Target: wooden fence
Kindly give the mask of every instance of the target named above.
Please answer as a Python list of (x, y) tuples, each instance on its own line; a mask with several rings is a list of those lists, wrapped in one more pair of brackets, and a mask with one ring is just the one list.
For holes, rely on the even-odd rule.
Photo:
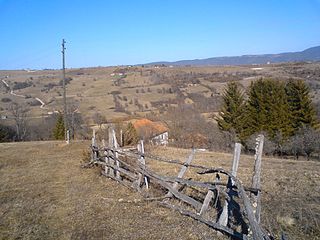
[[(143, 141), (140, 141), (137, 148), (125, 149), (119, 147), (114, 129), (109, 128), (109, 140), (107, 145), (102, 139), (102, 146), (98, 146), (94, 132), (91, 145), (92, 155), (92, 159), (88, 166), (97, 165), (102, 166), (102, 175), (117, 181), (122, 184), (135, 190), (140, 192), (148, 200), (157, 200), (161, 205), (175, 210), (207, 225), (214, 229), (235, 239), (273, 239), (260, 225), (261, 196), (260, 183), (261, 159), (264, 139), (263, 135), (259, 135), (256, 142), (256, 150), (254, 171), (252, 181), (252, 186), (248, 187), (244, 186), (236, 176), (241, 152), (241, 144), (236, 142), (235, 146), (233, 160), (231, 171), (220, 168), (208, 168), (203, 166), (191, 164), (197, 151), (194, 148), (184, 163), (176, 160), (171, 160), (145, 153)], [(167, 176), (160, 175), (149, 168), (147, 163), (150, 161), (158, 161), (182, 166), (177, 177)], [(199, 181), (183, 178), (188, 169), (194, 169), (199, 176), (203, 175), (212, 174), (211, 181)], [(151, 196), (150, 192), (154, 188), (167, 190), (158, 196)]]

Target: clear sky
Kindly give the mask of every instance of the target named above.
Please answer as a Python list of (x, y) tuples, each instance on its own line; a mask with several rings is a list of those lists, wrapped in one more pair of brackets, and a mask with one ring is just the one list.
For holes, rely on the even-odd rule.
[(66, 64), (67, 68), (76, 67), (122, 65), (145, 63), (155, 61), (172, 61), (186, 59), (206, 58), (218, 56), (228, 56), (248, 54), (274, 53), (303, 50), (307, 48), (320, 45), (320, 0), (98, 0), (0, 0), (0, 69), (45, 68), (61, 68), (61, 44), (62, 38), (66, 38)]

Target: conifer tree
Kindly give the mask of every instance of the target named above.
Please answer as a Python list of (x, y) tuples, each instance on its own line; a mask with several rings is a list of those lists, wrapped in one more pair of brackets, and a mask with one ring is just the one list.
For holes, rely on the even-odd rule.
[(289, 107), (287, 103), (287, 98), (284, 86), (282, 82), (270, 79), (260, 79), (251, 83), (249, 91), (249, 97), (247, 107), (245, 122), (246, 124), (244, 130), (246, 136), (249, 136), (255, 133), (264, 131), (268, 133), (269, 137), (272, 139), (279, 139), (279, 135), (282, 139), (286, 139), (292, 134), (293, 130), (290, 124), (290, 116)]
[(53, 133), (54, 139), (59, 140), (63, 140), (65, 137), (65, 132), (63, 116), (62, 114), (59, 114), (57, 119), (55, 127), (53, 131)]
[(309, 127), (316, 127), (317, 121), (316, 112), (312, 104), (309, 93), (309, 89), (306, 85), (303, 80), (295, 80), (291, 79), (286, 83), (285, 89), (288, 101), (289, 108), (291, 116), (290, 121), (291, 119), (291, 125), (295, 132), (300, 131), (298, 130), (304, 126)]
[(243, 115), (245, 107), (244, 95), (242, 91), (240, 90), (238, 85), (234, 82), (229, 82), (224, 92), (223, 97), (223, 105), (219, 114), (216, 119), (218, 123), (219, 128), (224, 131), (229, 131), (227, 132), (235, 133), (237, 137), (241, 138), (243, 126)]

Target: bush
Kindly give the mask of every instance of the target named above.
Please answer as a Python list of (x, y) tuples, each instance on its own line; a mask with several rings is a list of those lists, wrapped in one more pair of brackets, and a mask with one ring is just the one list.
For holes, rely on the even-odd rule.
[(5, 97), (0, 100), (4, 103), (7, 103), (13, 101), (9, 98)]
[(17, 90), (26, 88), (32, 86), (32, 82), (28, 82), (27, 81), (23, 82), (15, 82), (15, 85), (13, 86), (13, 90)]

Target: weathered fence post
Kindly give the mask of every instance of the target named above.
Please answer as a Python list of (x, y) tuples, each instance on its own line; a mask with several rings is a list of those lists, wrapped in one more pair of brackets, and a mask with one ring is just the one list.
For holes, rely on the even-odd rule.
[[(239, 164), (240, 157), (241, 151), (241, 144), (239, 143), (235, 143), (235, 147), (234, 151), (233, 160), (231, 171), (232, 175), (236, 177)], [(228, 214), (229, 210), (229, 204), (227, 200), (225, 200), (225, 203), (223, 207), (223, 210), (219, 218), (218, 223), (223, 226), (227, 226), (228, 222), (228, 218), (229, 218)], [(230, 178), (229, 177), (228, 184), (228, 190), (227, 192), (230, 197), (231, 199), (232, 197), (232, 193), (231, 195), (232, 187), (234, 184), (233, 180)]]
[[(108, 131), (108, 144), (109, 148), (108, 153), (108, 161), (111, 166), (113, 166), (115, 162), (112, 156), (111, 157), (113, 146), (113, 141), (112, 128), (109, 128)], [(110, 167), (109, 168), (109, 173), (110, 177), (114, 177), (114, 169)]]
[[(194, 148), (193, 148), (189, 156), (182, 167), (181, 168), (179, 173), (178, 174), (177, 178), (182, 178), (187, 170), (189, 164), (190, 164), (194, 157), (195, 152), (196, 152)], [(172, 187), (175, 191), (178, 187), (178, 183), (176, 181), (175, 183), (173, 183)], [(167, 197), (171, 197), (174, 195), (170, 192), (168, 192), (166, 196)]]
[[(210, 203), (214, 195), (214, 194), (213, 190), (209, 189), (204, 200), (203, 204), (199, 213), (200, 216), (204, 215), (207, 210), (208, 210), (209, 206)], [(216, 178), (214, 182), (217, 183), (221, 182), (220, 181), (220, 177), (219, 174), (216, 174)], [(219, 188), (217, 185), (216, 192), (216, 202), (218, 199), (219, 192)]]
[[(113, 148), (115, 161), (117, 168), (120, 168), (120, 164), (118, 160), (118, 152), (117, 152), (119, 149), (118, 143), (116, 137), (115, 131), (116, 130), (112, 129), (112, 134), (113, 144)], [(115, 172), (116, 172), (116, 178), (119, 179), (120, 179), (120, 173), (117, 169)]]
[(92, 161), (96, 161), (97, 156), (96, 147), (96, 142), (95, 133), (95, 129), (93, 129), (92, 142), (91, 144), (92, 148)]
[[(261, 165), (262, 156), (264, 140), (264, 135), (260, 134), (256, 139), (255, 157), (255, 161), (254, 170), (252, 181), (252, 188), (260, 189), (260, 185)], [(259, 224), (260, 222), (261, 201), (261, 194), (259, 190), (256, 195), (252, 194), (252, 198), (254, 211), (257, 223)]]
[[(109, 164), (108, 153), (107, 147), (105, 141), (105, 139), (102, 139), (102, 144), (104, 149), (105, 163), (108, 164)], [(109, 173), (109, 168), (106, 164), (105, 166), (105, 175), (107, 176)]]
[(67, 130), (67, 136), (66, 143), (69, 144), (70, 142), (70, 130)]
[[(140, 152), (139, 160), (138, 158), (139, 163), (143, 165), (144, 166), (145, 166), (144, 149), (144, 144), (143, 140), (140, 140), (139, 144), (137, 146), (139, 154)], [(146, 189), (150, 188), (149, 187), (149, 185), (147, 177), (142, 175), (143, 174), (139, 174), (138, 181), (138, 187), (140, 187), (142, 183), (142, 182), (144, 178), (144, 182), (146, 185)]]

